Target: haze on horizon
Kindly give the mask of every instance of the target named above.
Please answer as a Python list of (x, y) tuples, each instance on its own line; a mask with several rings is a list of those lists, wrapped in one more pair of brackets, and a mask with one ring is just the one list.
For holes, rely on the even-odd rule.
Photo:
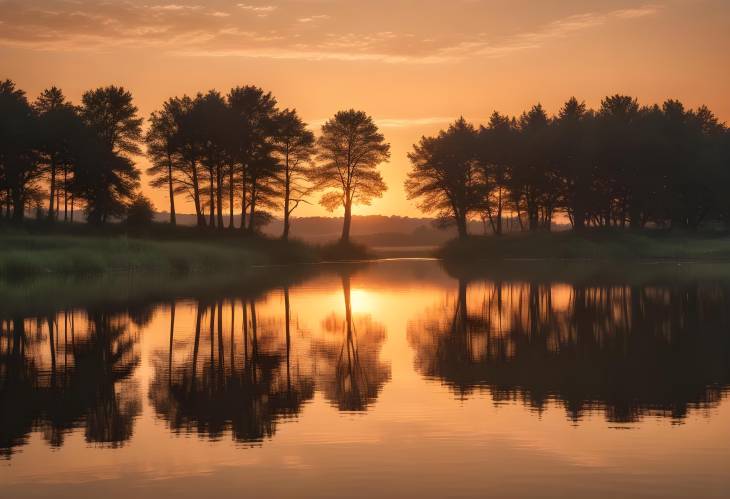
[[(676, 97), (692, 108), (706, 103), (724, 122), (730, 120), (730, 63), (730, 3), (722, 0), (660, 0), (653, 2), (578, 0), (532, 2), (525, 0), (398, 1), (272, 0), (120, 0), (0, 0), (0, 77), (12, 79), (33, 98), (45, 87), (56, 84), (76, 104), (85, 90), (108, 84), (122, 85), (132, 91), (141, 115), (146, 117), (169, 97), (216, 88), (224, 92), (237, 85), (254, 84), (272, 92), (281, 106), (295, 108), (317, 134), (321, 124), (338, 110), (354, 107), (372, 115), (392, 146), (392, 160), (381, 168), (389, 190), (382, 199), (356, 209), (355, 214), (419, 215), (414, 203), (407, 201), (402, 185), (409, 165), (406, 154), (422, 134), (433, 134), (459, 116), (482, 124), (494, 110), (516, 115), (539, 101), (552, 113), (572, 94), (596, 108), (603, 96), (619, 92), (635, 96), (645, 105)], [(166, 206), (165, 192), (152, 190), (144, 181), (144, 190), (162, 211)], [(329, 214), (315, 203), (297, 210), (297, 216)], [(191, 207), (181, 202), (179, 212), (192, 212)]]

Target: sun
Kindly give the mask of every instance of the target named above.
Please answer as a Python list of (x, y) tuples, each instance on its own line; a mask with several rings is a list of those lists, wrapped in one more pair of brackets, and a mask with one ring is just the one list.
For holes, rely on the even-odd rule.
[(373, 293), (367, 290), (361, 289), (351, 289), (351, 303), (352, 311), (356, 313), (372, 313), (375, 308), (375, 297)]

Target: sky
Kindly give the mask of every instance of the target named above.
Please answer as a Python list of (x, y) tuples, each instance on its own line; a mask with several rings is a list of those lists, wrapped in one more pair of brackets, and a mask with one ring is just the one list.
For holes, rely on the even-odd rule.
[[(33, 99), (42, 89), (56, 84), (76, 103), (85, 90), (113, 83), (131, 90), (141, 114), (146, 117), (169, 97), (216, 89), (225, 93), (234, 86), (253, 84), (272, 92), (282, 107), (295, 108), (314, 131), (338, 110), (353, 108), (364, 110), (373, 117), (392, 146), (392, 159), (380, 168), (389, 187), (383, 198), (353, 211), (357, 214), (419, 215), (415, 202), (407, 200), (402, 185), (409, 167), (407, 154), (422, 135), (433, 135), (460, 116), (475, 123), (484, 123), (493, 111), (517, 115), (539, 101), (552, 113), (572, 95), (594, 108), (608, 94), (627, 93), (648, 104), (676, 98), (693, 108), (706, 103), (723, 121), (730, 122), (730, 0), (658, 0), (654, 2), (619, 0), (409, 0), (286, 0), (0, 0), (0, 79), (10, 78)], [(160, 210), (167, 208), (165, 191), (142, 187)], [(329, 214), (315, 203), (297, 210), (297, 216)], [(192, 212), (192, 206), (180, 199), (176, 206), (179, 212)]]

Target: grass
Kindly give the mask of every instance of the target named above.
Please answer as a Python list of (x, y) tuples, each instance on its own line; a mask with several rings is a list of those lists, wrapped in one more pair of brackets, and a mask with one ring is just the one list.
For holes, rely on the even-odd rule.
[(351, 261), (372, 259), (375, 257), (366, 246), (352, 242), (337, 241), (336, 242), (318, 247), (318, 252), (322, 259), (326, 261), (344, 261), (353, 260)]
[(588, 231), (582, 234), (571, 232), (547, 233), (525, 233), (504, 235), (500, 237), (490, 236), (471, 237), (467, 239), (451, 241), (437, 251), (437, 255), (445, 260), (456, 262), (503, 259), (570, 259), (628, 261), (689, 261), (730, 262), (730, 237), (725, 235), (676, 233), (662, 231), (642, 232), (618, 231)]
[(49, 275), (88, 275), (116, 272), (181, 274), (199, 272), (235, 272), (258, 265), (360, 260), (373, 258), (366, 246), (340, 242), (315, 247), (296, 240), (287, 241), (243, 234), (238, 231), (207, 231), (189, 227), (174, 228), (166, 224), (158, 224), (145, 230), (128, 235), (121, 226), (111, 225), (96, 229), (90, 228), (85, 224), (59, 224), (55, 226), (36, 224), (29, 224), (21, 228), (0, 228), (0, 280), (14, 280)]
[(310, 261), (316, 258), (314, 251), (302, 244), (250, 238), (245, 240), (200, 242), (185, 240), (159, 240), (139, 239), (122, 236), (99, 237), (58, 235), (12, 234), (0, 234), (0, 278), (13, 279), (32, 277), (47, 274), (80, 275), (119, 271), (181, 273), (220, 270), (230, 271), (261, 264), (304, 261)]

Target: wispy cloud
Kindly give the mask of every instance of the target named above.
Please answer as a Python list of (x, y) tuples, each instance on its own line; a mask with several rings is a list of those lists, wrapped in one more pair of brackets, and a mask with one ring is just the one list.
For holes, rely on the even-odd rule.
[(248, 11), (254, 13), (260, 17), (266, 17), (277, 9), (277, 6), (273, 5), (252, 5), (248, 4), (238, 3), (237, 7), (245, 11)]
[(320, 20), (325, 20), (330, 18), (330, 16), (328, 15), (322, 14), (320, 15), (316, 15), (305, 17), (300, 18), (299, 17), (298, 22), (303, 23), (309, 23)]
[(572, 15), (549, 23), (537, 30), (519, 33), (515, 34), (500, 42), (490, 42), (488, 35), (483, 34), (471, 40), (464, 41), (441, 50), (441, 55), (458, 57), (473, 56), (501, 57), (516, 52), (532, 49), (538, 49), (550, 41), (567, 37), (576, 33), (603, 26), (616, 19), (635, 19), (652, 15), (659, 13), (659, 7), (651, 5), (638, 8), (612, 11), (607, 13), (588, 13)]
[(200, 5), (194, 5), (172, 4), (165, 4), (161, 5), (153, 5), (149, 6), (149, 10), (164, 11), (172, 11), (201, 10), (205, 8)]
[(654, 15), (658, 13), (661, 7), (656, 5), (648, 5), (641, 7), (637, 8), (625, 9), (614, 11), (613, 14), (616, 17), (624, 19), (632, 19)]
[(111, 1), (107, 0), (36, 0), (32, 1), (4, 0), (0, 12), (0, 45), (51, 51), (100, 51), (118, 48), (155, 48), (176, 56), (265, 58), (277, 60), (339, 61), (348, 62), (358, 61), (397, 64), (438, 64), (478, 58), (504, 57), (519, 52), (539, 49), (555, 40), (574, 36), (614, 23), (629, 22), (657, 14), (662, 7), (650, 4), (622, 10), (580, 13), (547, 22), (525, 31), (503, 34), (476, 32), (467, 29), (440, 33), (418, 32), (418, 25), (405, 23), (402, 29), (368, 31), (358, 19), (344, 17), (337, 23), (321, 22), (341, 16), (335, 11), (307, 13), (311, 3), (291, 2), (281, 6), (271, 4), (239, 3), (231, 10), (211, 9), (201, 0), (187, 3), (182, 0), (149, 4), (142, 0)]

